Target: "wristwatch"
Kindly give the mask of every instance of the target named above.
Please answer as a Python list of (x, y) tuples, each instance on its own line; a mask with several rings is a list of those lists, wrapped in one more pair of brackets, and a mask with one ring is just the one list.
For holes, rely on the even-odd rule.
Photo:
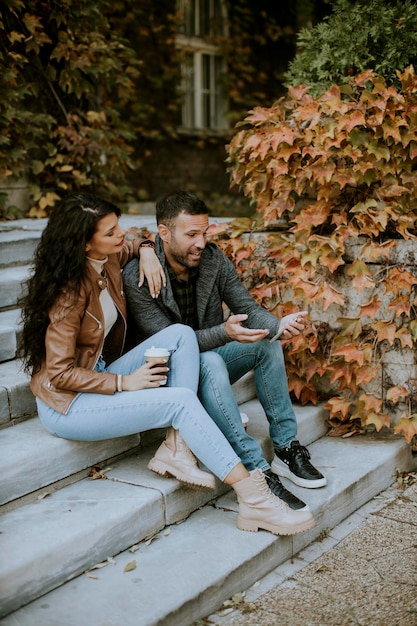
[(156, 247), (154, 242), (153, 241), (149, 239), (145, 239), (139, 244), (139, 248), (145, 247), (149, 247), (155, 250)]

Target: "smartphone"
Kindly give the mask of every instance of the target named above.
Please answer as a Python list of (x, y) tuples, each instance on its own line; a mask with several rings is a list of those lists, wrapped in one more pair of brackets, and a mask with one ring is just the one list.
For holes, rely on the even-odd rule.
[(279, 330), (278, 333), (271, 338), (270, 343), (271, 343), (277, 340), (281, 335), (284, 331), (285, 330)]

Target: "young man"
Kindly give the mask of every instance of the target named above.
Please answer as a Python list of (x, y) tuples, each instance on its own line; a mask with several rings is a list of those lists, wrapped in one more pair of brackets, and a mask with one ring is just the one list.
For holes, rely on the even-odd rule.
[[(294, 509), (308, 508), (303, 502), (283, 486), (278, 476), (286, 477), (301, 487), (316, 488), (326, 486), (326, 479), (310, 462), (310, 452), (297, 441), (297, 424), (289, 394), (283, 352), (279, 341), (269, 341), (279, 332), (283, 338), (291, 338), (304, 330), (306, 322), (304, 312), (278, 319), (256, 303), (242, 284), (233, 265), (214, 243), (207, 243), (206, 235), (209, 224), (208, 210), (204, 202), (192, 193), (180, 191), (168, 194), (159, 199), (156, 206), (158, 233), (156, 240), (156, 253), (166, 273), (167, 283), (160, 294), (151, 294), (147, 285), (138, 286), (138, 260), (131, 261), (124, 270), (124, 282), (134, 342), (138, 342), (171, 324), (179, 322), (189, 325), (195, 330), (200, 349), (200, 372), (199, 397), (206, 410), (227, 438), (247, 469), (251, 471), (259, 468), (265, 473), (270, 490)], [(263, 456), (260, 444), (244, 430), (231, 385), (253, 368), (255, 376), (256, 392), (270, 424), (270, 434), (275, 453), (271, 468)], [(233, 313), (224, 321), (224, 304)]]

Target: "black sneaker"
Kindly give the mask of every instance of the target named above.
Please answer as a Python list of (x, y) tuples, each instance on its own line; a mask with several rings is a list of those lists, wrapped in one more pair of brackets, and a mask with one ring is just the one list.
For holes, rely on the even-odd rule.
[(286, 503), (291, 509), (295, 510), (299, 510), (308, 511), (310, 507), (289, 491), (284, 486), (277, 475), (268, 470), (264, 472), (267, 484), (271, 492)]
[(309, 462), (310, 454), (306, 447), (302, 446), (296, 439), (287, 448), (275, 448), (275, 454), (271, 466), (271, 470), (278, 475), (289, 479), (297, 485), (307, 488), (318, 488), (326, 486), (327, 482), (326, 478)]

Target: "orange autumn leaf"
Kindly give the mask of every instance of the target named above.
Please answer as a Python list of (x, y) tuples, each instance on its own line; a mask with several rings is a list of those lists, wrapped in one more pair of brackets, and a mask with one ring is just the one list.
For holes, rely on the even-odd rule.
[(378, 376), (378, 369), (369, 365), (365, 365), (360, 367), (355, 370), (356, 382), (359, 385), (363, 384), (367, 384), (373, 380)]
[(321, 288), (318, 295), (322, 298), (323, 302), (323, 310), (326, 311), (332, 303), (337, 304), (343, 306), (345, 299), (343, 294), (328, 284), (324, 283)]
[(397, 318), (403, 313), (408, 316), (410, 315), (410, 308), (411, 306), (409, 294), (403, 296), (399, 296), (391, 301), (388, 307), (388, 310), (393, 310)]
[(356, 343), (352, 343), (341, 347), (333, 351), (333, 356), (343, 356), (346, 361), (351, 362), (356, 362), (362, 366), (364, 362), (364, 355), (363, 351), (358, 348)]
[(359, 403), (363, 404), (366, 411), (374, 410), (379, 412), (382, 406), (382, 399), (368, 393), (362, 393), (359, 398)]
[(374, 262), (385, 259), (389, 260), (392, 248), (395, 248), (397, 244), (396, 241), (391, 240), (381, 244), (378, 242), (371, 241), (363, 246), (358, 256), (369, 262)]
[(408, 329), (404, 328), (401, 328), (395, 332), (395, 338), (400, 340), (402, 349), (403, 348), (407, 348), (405, 347), (413, 348), (413, 339)]
[(387, 390), (386, 397), (386, 401), (389, 401), (394, 403), (398, 403), (399, 399), (402, 398), (407, 397), (409, 394), (408, 390), (403, 386), (393, 386)]
[(394, 342), (396, 333), (396, 325), (394, 321), (388, 320), (382, 320), (372, 324), (371, 326), (377, 333), (378, 341), (382, 341), (387, 340), (391, 346)]
[(401, 417), (397, 424), (396, 424), (394, 428), (394, 432), (403, 435), (408, 443), (411, 443), (412, 439), (417, 435), (417, 414), (414, 414), (408, 417)]
[(334, 416), (340, 413), (343, 418), (345, 418), (348, 416), (349, 412), (352, 402), (346, 398), (340, 397), (335, 397), (328, 400), (327, 404), (325, 405), (325, 409), (329, 410), (331, 416)]
[(383, 427), (390, 428), (390, 419), (388, 415), (383, 413), (378, 413), (370, 409), (363, 417), (361, 421), (363, 426), (368, 426), (373, 425), (378, 433)]

